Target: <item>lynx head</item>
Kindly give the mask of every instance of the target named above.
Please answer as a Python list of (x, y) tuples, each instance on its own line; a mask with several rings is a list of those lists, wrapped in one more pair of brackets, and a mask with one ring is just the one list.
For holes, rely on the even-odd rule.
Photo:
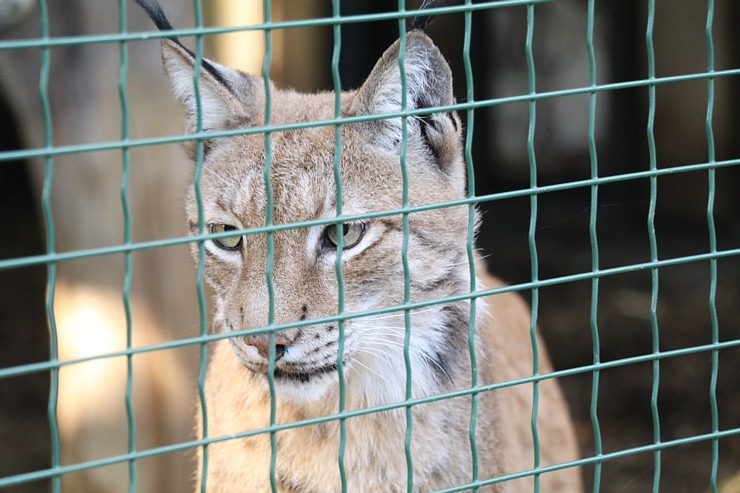
[[(219, 233), (265, 226), (268, 215), (275, 225), (336, 217), (338, 204), (334, 165), (338, 155), (343, 216), (398, 209), (403, 205), (404, 187), (401, 160), (403, 154), (408, 178), (408, 202), (411, 207), (460, 199), (466, 196), (466, 177), (461, 144), (462, 126), (455, 112), (423, 112), (406, 118), (361, 118), (345, 124), (305, 125), (290, 129), (209, 138), (203, 143), (202, 211), (206, 232)], [(337, 243), (341, 237), (341, 271), (345, 314), (404, 304), (404, 217), (397, 213), (340, 223), (283, 228), (271, 234), (257, 233), (222, 237), (205, 241), (206, 277), (216, 292), (215, 327), (230, 332), (334, 316), (338, 311)], [(258, 78), (204, 59), (198, 73), (198, 92), (194, 86), (195, 56), (174, 38), (162, 40), (162, 59), (191, 130), (218, 131), (262, 127), (267, 120), (273, 126), (335, 119), (335, 93), (305, 94), (279, 89)], [(465, 205), (409, 213), (407, 255), (411, 302), (429, 300), (468, 292), (470, 283), (466, 246), (470, 209)], [(345, 320), (343, 363), (348, 384), (348, 407), (404, 400), (404, 311)], [(337, 383), (339, 323), (331, 321), (280, 330), (274, 335), (275, 377), (278, 397), (307, 402), (319, 400)], [(411, 313), (410, 351), (416, 395), (425, 395), (450, 384), (465, 365), (469, 314), (466, 303), (447, 303), (416, 310)], [(450, 68), (433, 42), (419, 30), (405, 35), (405, 110), (420, 110), (453, 104)], [(398, 40), (385, 52), (359, 90), (341, 93), (341, 118), (350, 118), (401, 112), (403, 83), (399, 62), (401, 44)], [(271, 350), (267, 333), (229, 338), (236, 357), (256, 374), (266, 374)], [(198, 209), (192, 189), (186, 204), (191, 233), (198, 233)], [(150, 13), (162, 28), (163, 13)], [(269, 115), (265, 113), (268, 90), (270, 103)], [(269, 190), (265, 177), (268, 166)]]

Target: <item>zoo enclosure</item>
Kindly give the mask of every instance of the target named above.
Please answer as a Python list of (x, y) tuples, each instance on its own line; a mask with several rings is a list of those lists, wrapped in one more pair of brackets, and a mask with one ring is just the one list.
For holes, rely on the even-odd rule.
[[(716, 197), (723, 194), (717, 175), (732, 183), (740, 163), (735, 149), (718, 159), (714, 131), (716, 84), (730, 80), (736, 85), (740, 68), (716, 68), (714, 49), (714, 25), (719, 19), (714, 1), (705, 4), (706, 69), (670, 76), (657, 76), (654, 40), (656, 2), (645, 2), (644, 47), (647, 76), (618, 82), (598, 82), (595, 14), (601, 4), (589, 1), (583, 38), (589, 70), (587, 84), (552, 90), (539, 89), (535, 28), (548, 2), (481, 2), (439, 9), (438, 15), (462, 11), (465, 33), (462, 50), (446, 55), (464, 60), (466, 86), (453, 108), (467, 116), (466, 156), (470, 167), (477, 165), (474, 176), (490, 172), (477, 160), (473, 164), (473, 147), (479, 135), (473, 115), (514, 104), (526, 105), (528, 125), (524, 143), (529, 184), (509, 190), (474, 194), (477, 183), (471, 180), (471, 197), (460, 203), (489, 205), (493, 211), (498, 203), (520, 198), (526, 201), (529, 212), (526, 245), (531, 271), (530, 277), (507, 288), (531, 293), (533, 312), (547, 331), (548, 319), (538, 314), (540, 294), (552, 286), (570, 286), (584, 281), (590, 285), (589, 327), (592, 340), (590, 363), (561, 367), (555, 374), (533, 377), (534, 382), (541, 378), (588, 375), (593, 390), (588, 399), (587, 422), (591, 428), (592, 453), (585, 452), (580, 464), (591, 466), (595, 491), (609, 486), (601, 482), (601, 468), (627, 455), (650, 454), (652, 489), (657, 491), (666, 479), (660, 467), (670, 467), (662, 452), (703, 441), (712, 447), (705, 485), (711, 490), (719, 489), (723, 478), (732, 477), (731, 465), (739, 424), (721, 413), (717, 392), (722, 354), (732, 353), (740, 343), (733, 317), (724, 331), (717, 296), (732, 296), (732, 286), (722, 285), (722, 273), (737, 280), (738, 242), (731, 229), (737, 222), (724, 222), (728, 235), (717, 231), (715, 220)], [(129, 131), (127, 72), (129, 68), (128, 46), (136, 41), (162, 36), (154, 32), (128, 32), (127, 19), (132, 6), (120, 1), (119, 33), (96, 35), (51, 36), (47, 5), (39, 2), (40, 37), (0, 42), (0, 50), (35, 50), (41, 54), (39, 102), (43, 123), (43, 145), (24, 149), (2, 151), (1, 161), (42, 159), (45, 170), (40, 203), (45, 221), (46, 245), (44, 254), (3, 256), (0, 269), (11, 273), (36, 264), (48, 268), (46, 308), (50, 324), (50, 357), (45, 361), (3, 366), (0, 375), (4, 381), (35, 373), (50, 374), (49, 418), (51, 462), (48, 468), (8, 473), (0, 479), (0, 487), (8, 488), (49, 479), (58, 491), (64, 477), (73, 473), (119, 463), (128, 466), (130, 490), (140, 482), (139, 462), (156, 455), (172, 453), (202, 445), (193, 440), (143, 449), (136, 444), (134, 400), (130, 387), (122, 398), (128, 414), (128, 452), (74, 463), (63, 463), (56, 409), (60, 370), (93, 360), (123, 358), (132, 366), (135, 355), (191, 345), (200, 347), (221, 336), (207, 335), (205, 296), (200, 278), (196, 289), (200, 306), (201, 334), (138, 347), (132, 341), (137, 326), (128, 314), (126, 349), (73, 359), (60, 359), (57, 347), (58, 332), (55, 323), (55, 291), (58, 271), (68, 263), (91, 256), (120, 258), (129, 266), (136, 252), (205, 240), (206, 236), (133, 240), (127, 180), (132, 166), (131, 153), (136, 149), (193, 139), (193, 135), (132, 138)], [(121, 139), (97, 142), (55, 145), (54, 108), (49, 101), (50, 69), (55, 48), (89, 44), (119, 44)], [(123, 166), (121, 203), (124, 218), (120, 243), (96, 248), (57, 249), (52, 198), (55, 174), (73, 172), (67, 167), (59, 169), (58, 162), (65, 156), (99, 152), (105, 150), (118, 152)], [(524, 41), (520, 48), (526, 61), (526, 85), (517, 95), (478, 97), (472, 84), (476, 78), (470, 52), (473, 18), (485, 11), (516, 9), (526, 17)], [(605, 397), (600, 382), (601, 374), (615, 367), (650, 364), (652, 440), (648, 444), (605, 451), (601, 440), (599, 401)], [(538, 147), (537, 118), (548, 101), (582, 94), (587, 100), (588, 177), (543, 184), (538, 177), (542, 173), (543, 147)], [(649, 352), (615, 359), (602, 359), (604, 323), (599, 321), (599, 306), (605, 303), (601, 284), (609, 278), (642, 270), (650, 274)], [(570, 190), (587, 190), (589, 205), (587, 226), (590, 266), (576, 273), (546, 276), (538, 224), (543, 213), (538, 207), (547, 195)], [(667, 350), (660, 345), (659, 301), (662, 295), (658, 280), (673, 266), (704, 264), (709, 272), (706, 299), (708, 342)], [(656, 110), (662, 88), (686, 82), (702, 83), (705, 91), (705, 160), (674, 165), (661, 164), (656, 134)], [(677, 174), (706, 177), (706, 207), (707, 247), (702, 251), (672, 256), (660, 255), (660, 231), (656, 223), (660, 182)], [(693, 354), (707, 354), (711, 369), (707, 383), (710, 429), (666, 441), (661, 432), (660, 382), (671, 377), (663, 370), (671, 359)], [(600, 193), (612, 184), (646, 184), (648, 189), (646, 224), (649, 258), (604, 268), (601, 258)], [(604, 173), (600, 163), (606, 159), (600, 151), (599, 103), (610, 94), (635, 89), (642, 89), (647, 96), (644, 127), (648, 158), (645, 169)], [(397, 36), (404, 19), (414, 15), (413, 10), (389, 12), (381, 15), (342, 15), (339, 2), (333, 5), (334, 15), (303, 20), (272, 21), (270, 3), (264, 3), (265, 22), (247, 29), (266, 32), (267, 66), (269, 71), (270, 32), (310, 25), (324, 26), (337, 40), (340, 27), (385, 18), (394, 24)], [(203, 28), (199, 5), (195, 2), (196, 27), (177, 30), (184, 40), (190, 36), (200, 39), (232, 28)], [(331, 69), (335, 86), (340, 86), (339, 59), (341, 45), (337, 44)], [(127, 307), (132, 282), (128, 274), (122, 283), (123, 307)], [(313, 125), (334, 125), (348, 122), (338, 119)], [(402, 214), (414, 212), (403, 208), (384, 212)], [(275, 231), (274, 225), (247, 233)], [(260, 130), (268, 132), (284, 130), (267, 125)], [(129, 370), (128, 381), (134, 383), (136, 372)], [(719, 444), (731, 443), (726, 453)], [(729, 304), (728, 313), (738, 309)]]

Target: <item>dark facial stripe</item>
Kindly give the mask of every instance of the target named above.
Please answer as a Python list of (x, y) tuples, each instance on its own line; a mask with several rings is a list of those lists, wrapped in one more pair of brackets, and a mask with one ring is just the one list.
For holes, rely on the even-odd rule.
[(419, 244), (425, 247), (431, 248), (443, 252), (447, 253), (451, 250), (451, 245), (445, 242), (437, 241), (431, 237), (424, 234), (424, 233), (417, 231), (412, 231), (413, 237), (417, 240)]
[(414, 282), (412, 279), (412, 287), (416, 290), (427, 293), (440, 290), (445, 294), (451, 294), (458, 291), (450, 288), (457, 287), (459, 283), (456, 278), (448, 274), (436, 279), (427, 280), (423, 282)]
[(457, 305), (446, 305), (442, 310), (442, 316), (441, 325), (444, 336), (444, 340), (440, 348), (428, 355), (432, 361), (431, 367), (435, 372), (437, 380), (440, 385), (449, 384), (451, 380), (455, 380), (455, 374), (456, 364), (467, 349), (467, 339), (469, 324), (469, 314), (461, 307)]

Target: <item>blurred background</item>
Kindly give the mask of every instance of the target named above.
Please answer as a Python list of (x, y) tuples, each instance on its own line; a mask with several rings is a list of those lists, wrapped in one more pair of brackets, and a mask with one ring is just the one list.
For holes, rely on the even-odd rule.
[[(49, 49), (48, 96), (53, 134), (45, 136), (39, 86), (42, 50), (35, 46), (0, 50), (0, 152), (44, 148), (46, 140), (61, 147), (181, 134), (183, 117), (160, 65), (158, 41), (127, 42), (125, 53), (117, 42), (57, 45)], [(599, 279), (597, 311), (592, 315), (593, 284), (589, 279), (539, 288), (539, 323), (557, 369), (574, 368), (595, 361), (591, 318), (595, 318), (602, 362), (651, 353), (657, 332), (661, 351), (711, 343), (710, 262), (705, 260), (661, 267), (654, 284), (652, 271), (639, 268)], [(535, 233), (540, 280), (592, 271), (591, 214), (595, 214), (600, 269), (644, 263), (651, 259), (649, 233), (650, 179), (640, 178), (601, 184), (596, 205), (587, 186), (538, 194)], [(604, 453), (653, 443), (655, 431), (650, 399), (656, 382), (661, 442), (711, 432), (710, 392), (711, 354), (705, 350), (660, 360), (657, 379), (653, 362), (615, 366), (600, 372), (596, 409)], [(121, 149), (78, 152), (73, 148), (54, 157), (50, 200), (57, 252), (119, 245), (125, 239), (121, 187), (125, 159)], [(122, 296), (126, 256), (117, 253), (59, 262), (53, 300), (60, 359), (80, 358), (125, 349), (127, 318)], [(127, 453), (129, 440), (126, 410), (126, 358), (118, 357), (65, 366), (60, 371), (58, 415), (62, 465)], [(130, 323), (135, 347), (196, 336), (200, 331), (195, 275), (186, 245), (135, 251), (131, 257)], [(198, 348), (184, 347), (134, 355), (131, 400), (135, 412), (136, 446), (139, 450), (190, 440), (196, 405)], [(131, 148), (128, 192), (133, 242), (175, 237), (186, 233), (182, 202), (192, 169), (179, 144)], [(528, 102), (487, 105), (463, 116), (472, 131), (476, 194), (484, 196), (529, 188), (531, 179), (527, 145), (530, 106)], [(529, 94), (526, 56), (527, 8), (520, 6), (475, 11), (471, 16), (471, 58), (475, 101)], [(32, 372), (0, 379), (0, 478), (50, 467), (51, 431), (48, 418), (49, 372)], [(537, 93), (589, 86), (586, 1), (557, 0), (534, 6), (533, 50)], [(0, 370), (50, 359), (46, 304), (47, 266), (41, 264), (0, 270)], [(534, 144), (538, 187), (584, 180), (591, 176), (588, 136), (589, 95), (544, 97), (537, 102)], [(649, 89), (643, 85), (596, 93), (594, 148), (600, 177), (649, 170)], [(708, 80), (690, 79), (655, 85), (655, 163), (659, 169), (706, 163), (710, 158), (706, 128)], [(659, 259), (709, 253), (707, 170), (662, 174), (656, 181), (655, 240)], [(731, 162), (717, 170), (713, 199), (718, 251), (740, 248), (740, 74), (714, 78), (713, 128), (715, 160)], [(0, 160), (0, 260), (44, 254), (48, 250), (42, 208), (44, 159)], [(648, 79), (647, 0), (595, 3), (594, 46), (597, 84)], [(656, 0), (653, 36), (656, 78), (707, 72), (707, 0)], [(496, 195), (480, 204), (485, 216), (478, 243), (493, 272), (512, 284), (533, 279), (529, 240), (531, 197), (505, 198)], [(332, 26), (274, 29), (271, 74), (278, 86), (307, 91), (331, 89)], [(49, 34), (52, 38), (117, 33), (122, 21), (130, 33), (151, 30), (151, 24), (133, 3), (126, 3), (123, 19), (118, 2), (87, 0), (48, 1)], [(397, 20), (343, 24), (340, 71), (343, 88), (359, 87), (380, 55), (398, 36)], [(712, 457), (710, 440), (663, 449), (660, 458), (660, 491), (709, 492)], [(189, 491), (194, 466), (190, 450), (137, 460), (137, 492)], [(720, 341), (740, 340), (740, 255), (730, 255), (717, 260), (716, 311)], [(643, 452), (604, 462), (600, 473), (601, 492), (653, 491), (655, 454)], [(740, 2), (715, 0), (712, 35), (716, 71), (740, 69)], [(205, 40), (207, 57), (260, 74), (265, 45), (263, 32), (214, 36)], [(720, 430), (740, 427), (740, 350), (734, 346), (718, 352), (717, 395)], [(459, 102), (468, 101), (463, 61), (464, 15), (439, 15), (428, 31), (453, 66)], [(587, 372), (561, 379), (577, 424), (583, 457), (596, 453), (591, 414), (594, 375)], [(29, 0), (0, 0), (0, 42), (35, 39), (42, 35), (38, 4)], [(64, 475), (64, 491), (112, 492), (129, 490), (126, 463)], [(206, 25), (251, 25), (263, 20), (263, 1), (211, 0), (202, 5)], [(719, 440), (718, 471), (722, 493), (739, 492), (740, 435)], [(272, 0), (273, 21), (331, 16), (331, 2)], [(398, 0), (341, 0), (342, 15), (397, 11)], [(193, 27), (193, 1), (162, 0), (176, 27)], [(49, 480), (36, 480), (8, 488), (12, 493), (49, 491)], [(594, 479), (594, 467), (584, 468), (588, 485)], [(652, 294), (656, 293), (656, 319), (651, 319)]]

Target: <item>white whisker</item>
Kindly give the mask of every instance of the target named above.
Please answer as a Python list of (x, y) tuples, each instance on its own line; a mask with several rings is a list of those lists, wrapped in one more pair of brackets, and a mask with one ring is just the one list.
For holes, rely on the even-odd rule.
[(230, 187), (232, 184), (222, 176), (213, 170), (209, 168), (204, 166), (202, 169), (213, 177), (221, 181), (221, 183)]
[[(389, 380), (381, 374), (371, 368), (358, 360), (355, 360), (353, 363), (363, 368), (376, 376), (385, 383), (390, 384)], [(353, 366), (350, 369), (356, 373), (359, 373), (359, 370)], [(365, 350), (360, 350), (359, 353), (363, 353), (374, 354), (370, 352)]]
[[(453, 382), (452, 378), (440, 364), (426, 352), (410, 344), (408, 347), (409, 354), (417, 356), (428, 365), (434, 365), (442, 372), (451, 384)], [(406, 346), (405, 344), (397, 341), (387, 340), (373, 340), (372, 338), (368, 338), (363, 341), (371, 346), (374, 346), (382, 348), (388, 348), (392, 347), (404, 350)]]
[[(375, 316), (362, 317), (357, 319), (359, 321), (373, 321), (391, 318), (405, 317), (405, 310), (399, 310), (399, 312), (394, 312), (390, 314)], [(438, 306), (425, 307), (427, 308), (411, 309), (411, 316), (422, 314), (431, 311), (440, 309), (440, 307)]]

